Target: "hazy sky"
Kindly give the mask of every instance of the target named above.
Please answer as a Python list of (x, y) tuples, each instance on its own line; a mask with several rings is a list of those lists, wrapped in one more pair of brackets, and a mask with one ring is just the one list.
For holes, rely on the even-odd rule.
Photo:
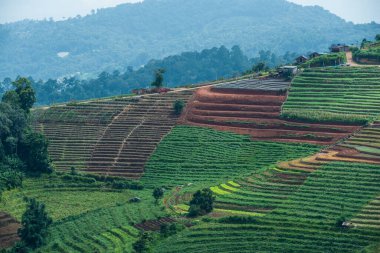
[[(64, 17), (73, 17), (79, 14), (84, 15), (88, 14), (93, 9), (115, 6), (120, 3), (133, 2), (137, 2), (141, 0), (0, 0), (0, 23), (11, 22), (27, 18), (30, 19), (40, 19), (52, 17), (56, 20), (61, 19)], [(305, 5), (319, 5), (345, 19), (357, 23), (367, 23), (373, 21), (380, 23), (380, 0), (288, 0), (292, 2)]]

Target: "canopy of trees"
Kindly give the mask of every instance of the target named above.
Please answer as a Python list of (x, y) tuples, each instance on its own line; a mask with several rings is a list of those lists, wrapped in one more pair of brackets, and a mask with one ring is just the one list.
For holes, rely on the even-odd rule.
[(0, 105), (0, 191), (8, 190), (22, 185), (23, 173), (38, 173), (51, 171), (49, 158), (47, 149), (48, 145), (47, 141), (43, 135), (32, 131), (28, 123), (29, 115), (29, 111), (35, 100), (35, 94), (30, 82), (24, 78), (19, 78), (12, 84), (16, 89), (7, 91), (3, 96)]
[[(156, 82), (156, 70), (161, 69), (165, 69), (165, 86), (171, 87), (208, 81), (236, 76), (245, 71), (251, 69), (253, 65), (262, 62), (267, 66), (272, 67), (294, 61), (296, 54), (287, 53), (283, 56), (278, 56), (269, 51), (260, 51), (257, 57), (249, 59), (238, 46), (234, 46), (230, 50), (223, 46), (216, 48), (206, 49), (200, 52), (187, 52), (177, 55), (167, 57), (162, 60), (151, 60), (142, 68), (135, 70), (131, 67), (122, 73), (116, 70), (111, 73), (103, 72), (94, 79), (84, 80), (74, 77), (45, 81), (34, 81), (32, 77), (29, 78), (36, 93), (37, 100), (36, 104), (43, 105), (74, 100), (79, 100), (124, 94), (129, 93), (134, 89), (139, 88), (149, 88), (152, 81)], [(12, 82), (10, 78), (6, 78), (3, 82), (0, 82), (0, 94), (8, 90), (12, 87)]]
[(208, 188), (206, 188), (201, 191), (202, 190), (199, 190), (195, 193), (194, 194), (192, 199), (190, 202), (189, 216), (191, 217), (195, 217), (200, 215), (204, 215), (211, 212), (213, 209), (213, 205), (215, 198), (213, 195), (213, 192)]

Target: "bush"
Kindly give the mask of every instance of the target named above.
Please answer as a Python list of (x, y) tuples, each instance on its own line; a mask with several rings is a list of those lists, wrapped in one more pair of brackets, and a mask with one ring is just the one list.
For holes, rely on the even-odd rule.
[(180, 115), (182, 112), (184, 108), (185, 104), (183, 100), (176, 100), (173, 105), (173, 108), (176, 115)]
[(165, 238), (176, 234), (184, 229), (184, 225), (175, 223), (169, 223), (171, 224), (165, 223), (160, 226), (160, 235)]
[(224, 223), (240, 224), (255, 223), (258, 221), (253, 217), (246, 216), (248, 217), (240, 216), (231, 216), (227, 217), (221, 218), (217, 222)]
[(48, 234), (48, 227), (52, 224), (52, 219), (50, 218), (45, 210), (45, 205), (39, 202), (34, 199), (28, 199), (27, 202), (28, 202), (27, 209), (23, 215), (21, 223), (22, 227), (18, 231), (18, 235), (20, 236), (21, 240), (25, 247), (29, 247), (30, 248), (35, 249), (43, 245)]
[(215, 200), (215, 196), (214, 198), (213, 193), (209, 188), (206, 188), (201, 191), (199, 190), (193, 195), (193, 199), (190, 202), (189, 214), (187, 215), (190, 217), (195, 217), (200, 215), (204, 215), (211, 212), (213, 209), (213, 204)]

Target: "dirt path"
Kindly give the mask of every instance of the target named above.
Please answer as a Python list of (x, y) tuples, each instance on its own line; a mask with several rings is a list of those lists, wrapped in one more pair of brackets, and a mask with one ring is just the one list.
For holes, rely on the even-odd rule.
[(357, 66), (368, 67), (373, 67), (375, 66), (380, 67), (380, 65), (374, 65), (364, 64), (360, 64), (356, 63), (353, 59), (352, 52), (350, 51), (351, 52), (346, 52), (347, 63), (351, 65), (349, 66), (355, 66), (353, 67)]
[(360, 65), (353, 61), (353, 58), (351, 50), (350, 52), (346, 52), (347, 63), (351, 65), (349, 66), (360, 66)]

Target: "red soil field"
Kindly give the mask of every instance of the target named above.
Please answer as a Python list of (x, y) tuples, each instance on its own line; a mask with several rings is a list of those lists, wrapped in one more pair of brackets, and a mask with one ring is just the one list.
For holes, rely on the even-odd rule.
[(205, 87), (198, 90), (190, 101), (181, 118), (181, 123), (197, 126), (210, 127), (218, 130), (227, 131), (231, 131), (240, 134), (250, 134), (254, 140), (262, 140), (288, 142), (302, 142), (325, 145), (330, 145), (360, 129), (360, 126), (349, 126), (334, 124), (324, 124), (304, 123), (286, 120), (280, 118), (281, 108), (287, 97), (286, 91), (280, 91), (248, 90), (228, 88), (220, 88), (216, 87)]

